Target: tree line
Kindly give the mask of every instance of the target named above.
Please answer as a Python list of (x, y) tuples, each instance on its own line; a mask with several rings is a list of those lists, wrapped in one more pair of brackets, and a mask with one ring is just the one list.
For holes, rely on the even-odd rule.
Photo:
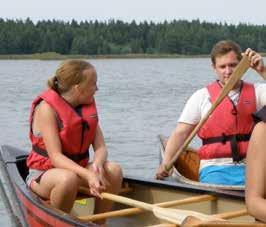
[(130, 22), (124, 22), (120, 20), (111, 20), (103, 22), (99, 21), (86, 21), (78, 22), (74, 20), (67, 22), (55, 20), (45, 20), (34, 23), (29, 19), (23, 20), (0, 19), (0, 54), (28, 54), (50, 52), (55, 52), (61, 54), (74, 54), (97, 55), (120, 54), (181, 54), (188, 55), (209, 54), (213, 44), (222, 39), (230, 39), (239, 43), (243, 50), (250, 47), (259, 52), (266, 52), (266, 25), (260, 25), (241, 24), (235, 25), (224, 23), (217, 23), (201, 22), (197, 20), (188, 21), (182, 20), (165, 21), (161, 23), (148, 22), (146, 21), (138, 23), (134, 21)]

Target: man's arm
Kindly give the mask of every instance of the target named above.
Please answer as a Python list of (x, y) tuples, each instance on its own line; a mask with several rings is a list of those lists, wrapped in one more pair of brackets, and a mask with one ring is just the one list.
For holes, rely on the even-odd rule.
[(178, 123), (175, 129), (172, 133), (167, 143), (163, 160), (159, 167), (158, 168), (156, 174), (156, 179), (162, 179), (165, 177), (169, 176), (169, 171), (168, 173), (165, 169), (165, 167), (170, 161), (179, 148), (183, 145), (184, 142), (188, 137), (195, 127), (195, 125), (193, 125), (185, 123)]

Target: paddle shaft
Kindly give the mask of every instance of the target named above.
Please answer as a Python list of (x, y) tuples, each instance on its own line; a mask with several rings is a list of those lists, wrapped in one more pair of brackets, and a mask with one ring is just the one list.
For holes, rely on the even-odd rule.
[[(161, 219), (169, 221), (176, 224), (182, 224), (185, 219), (188, 215), (186, 214), (178, 214), (176, 211), (174, 215), (173, 216), (169, 210), (169, 208), (162, 208), (158, 206), (140, 201), (131, 199), (129, 198), (116, 195), (103, 192), (105, 193), (101, 193), (101, 196), (106, 199), (124, 204), (147, 210), (153, 212), (153, 214)], [(170, 218), (169, 216), (169, 212), (170, 213)]]
[[(119, 210), (113, 211), (97, 214), (80, 217), (79, 218), (84, 220), (91, 221), (99, 220), (101, 219), (113, 217), (118, 217), (130, 215), (138, 214), (143, 212), (147, 210), (145, 210), (140, 208), (133, 207), (135, 208), (130, 208)], [(188, 204), (206, 201), (212, 201), (218, 199), (214, 196), (210, 195), (199, 195), (201, 196), (196, 196), (188, 198), (171, 201), (159, 203), (154, 204), (161, 207), (168, 207), (180, 205)]]
[(247, 209), (241, 209), (243, 210), (231, 211), (227, 212), (213, 215), (213, 217), (215, 217), (225, 219), (229, 219), (242, 216), (248, 215), (248, 213)]
[(208, 221), (212, 221), (223, 220), (221, 219), (215, 218), (209, 215), (206, 215), (198, 212), (192, 211), (164, 208), (155, 205), (132, 199), (125, 197), (104, 192), (102, 193), (101, 194), (102, 198), (110, 200), (128, 205), (133, 206), (153, 212), (154, 215), (159, 218), (162, 219), (169, 221), (176, 224), (185, 224), (182, 222), (185, 222), (187, 217), (192, 215), (194, 219), (199, 221), (200, 222), (202, 221), (200, 220)]
[(154, 205), (139, 201), (131, 199), (126, 197), (120, 196), (113, 194), (103, 192), (102, 194), (101, 192), (101, 196), (105, 199), (111, 200), (117, 202), (129, 205), (129, 206), (133, 206), (139, 208), (151, 211), (153, 211), (153, 209)]
[(165, 167), (165, 168), (168, 172), (172, 167), (181, 153), (185, 150), (191, 141), (197, 133), (199, 130), (216, 108), (234, 87), (248, 69), (249, 67), (249, 62), (248, 58), (245, 54), (239, 63), (228, 81), (221, 91), (218, 97), (214, 103), (212, 105), (210, 109), (207, 113), (200, 121), (185, 141), (181, 147), (180, 147), (171, 160)]

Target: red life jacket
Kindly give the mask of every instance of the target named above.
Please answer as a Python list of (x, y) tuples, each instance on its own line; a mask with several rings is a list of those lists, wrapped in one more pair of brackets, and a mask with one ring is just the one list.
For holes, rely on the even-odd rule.
[(32, 149), (27, 160), (27, 166), (32, 169), (45, 170), (53, 168), (51, 161), (48, 156), (44, 142), (42, 137), (34, 136), (32, 130), (32, 124), (34, 111), (36, 106), (44, 99), (55, 111), (57, 115), (57, 119), (58, 123), (60, 140), (61, 141), (62, 153), (71, 159), (79, 164), (84, 167), (86, 166), (88, 162), (89, 154), (88, 150), (94, 139), (98, 122), (98, 118), (96, 106), (95, 101), (89, 105), (84, 105), (79, 109), (74, 109), (59, 95), (52, 89), (48, 89), (48, 90), (44, 92), (33, 101), (30, 116), (30, 131), (29, 135), (32, 143)]
[[(238, 162), (246, 156), (248, 143), (253, 127), (252, 113), (256, 111), (256, 101), (255, 90), (253, 85), (242, 81), (239, 100), (236, 107), (228, 96), (220, 103), (200, 130), (198, 136), (203, 140), (203, 144), (199, 150), (199, 155), (200, 159), (210, 159), (232, 157), (234, 162)], [(218, 81), (207, 86), (210, 98), (213, 104), (219, 95), (222, 88)]]

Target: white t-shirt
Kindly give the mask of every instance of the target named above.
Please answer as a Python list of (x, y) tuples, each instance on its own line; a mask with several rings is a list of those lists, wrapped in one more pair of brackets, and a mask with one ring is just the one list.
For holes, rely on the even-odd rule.
[[(178, 122), (180, 122), (195, 125), (205, 116), (210, 109), (212, 105), (208, 91), (206, 87), (196, 91), (188, 100), (179, 118)], [(261, 109), (266, 103), (266, 84), (262, 83), (253, 84), (255, 88), (256, 104), (257, 110)], [(219, 165), (229, 165), (233, 164), (232, 159), (230, 158), (222, 158), (224, 159), (202, 160), (199, 168), (202, 168), (209, 165), (213, 165), (215, 163)], [(240, 89), (236, 89), (229, 92), (228, 96), (234, 103), (236, 105), (239, 99)]]
[[(178, 121), (179, 122), (196, 125), (207, 113), (210, 109), (212, 105), (208, 91), (206, 87), (196, 91), (188, 100), (182, 112)], [(258, 83), (254, 84), (255, 90), (256, 102), (257, 110), (261, 109), (265, 104), (266, 106), (266, 84)], [(240, 89), (236, 89), (229, 92), (228, 96), (234, 102), (235, 106), (238, 102)]]

